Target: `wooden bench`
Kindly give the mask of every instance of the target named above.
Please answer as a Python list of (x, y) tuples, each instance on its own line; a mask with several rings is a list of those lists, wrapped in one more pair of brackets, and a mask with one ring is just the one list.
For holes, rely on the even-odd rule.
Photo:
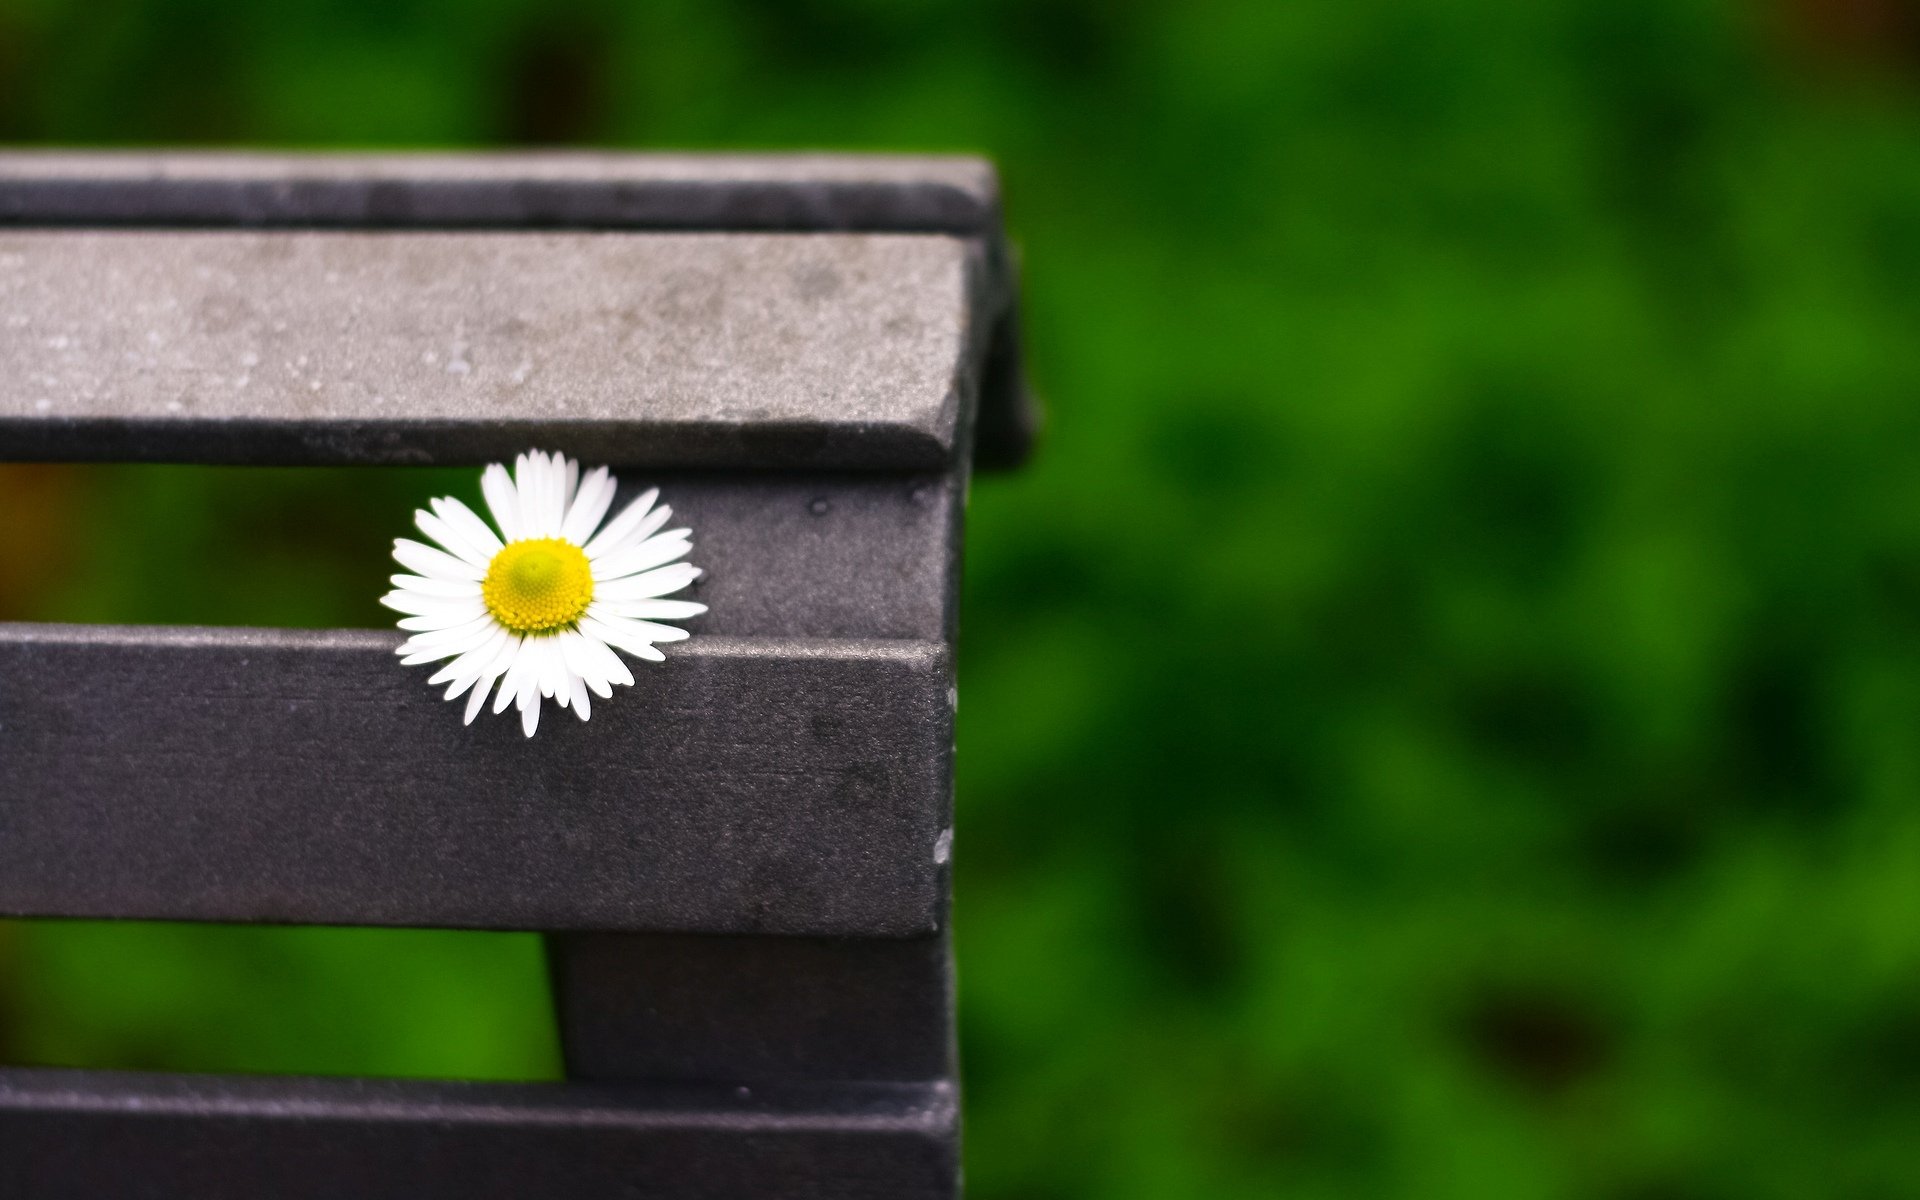
[(552, 717), (530, 743), (508, 719), (471, 725), (391, 656), (398, 632), (0, 624), (0, 915), (532, 930), (546, 935), (568, 1081), (539, 1085), (0, 1069), (0, 1198), (949, 1197), (957, 1193), (957, 1097), (948, 923), (954, 634), (962, 518), (970, 467), (1019, 463), (1031, 428), (1014, 346), (1014, 292), (991, 169), (971, 160), (834, 157), (77, 155), (0, 154), (0, 460), (472, 465), (539, 447), (614, 465), (632, 490), (655, 483), (694, 531), (707, 613), (690, 641), (584, 724)]

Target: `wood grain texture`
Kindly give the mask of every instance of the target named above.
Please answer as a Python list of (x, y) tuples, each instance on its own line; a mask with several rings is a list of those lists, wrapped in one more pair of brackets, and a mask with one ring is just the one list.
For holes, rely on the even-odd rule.
[(583, 1200), (765, 1198), (769, 1200), (948, 1200), (957, 1195), (957, 1107), (949, 1084), (804, 1087), (514, 1085), (376, 1080), (247, 1078), (0, 1069), (0, 1195), (12, 1200), (98, 1200), (109, 1197), (197, 1200), (472, 1200)]
[(938, 642), (694, 638), (661, 664), (635, 664), (638, 684), (597, 705), (589, 724), (550, 707), (530, 742), (509, 716), (482, 715), (471, 728), (423, 682), (428, 669), (396, 666), (394, 633), (0, 625), (0, 914), (521, 929), (902, 936), (933, 932), (943, 916), (947, 869), (938, 848), (950, 814), (951, 674)]

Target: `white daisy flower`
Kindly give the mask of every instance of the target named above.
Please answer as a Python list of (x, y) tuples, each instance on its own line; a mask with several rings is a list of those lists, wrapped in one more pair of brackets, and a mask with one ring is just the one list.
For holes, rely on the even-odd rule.
[(448, 701), (470, 692), (464, 719), (470, 724), (494, 690), (493, 712), (518, 707), (525, 736), (533, 736), (546, 697), (588, 720), (593, 696), (608, 698), (614, 684), (633, 685), (634, 677), (614, 649), (654, 662), (665, 659), (655, 644), (684, 640), (688, 631), (659, 622), (690, 618), (706, 611), (704, 604), (663, 598), (690, 585), (703, 572), (682, 560), (690, 551), (690, 529), (661, 530), (672, 510), (654, 505), (659, 490), (650, 489), (603, 526), (618, 485), (604, 465), (581, 477), (577, 460), (536, 451), (518, 456), (512, 475), (500, 463), (486, 467), (481, 487), (498, 532), (457, 499), (440, 497), (415, 515), (417, 525), (439, 548), (403, 538), (395, 541), (394, 558), (415, 574), (397, 574), (383, 604), (404, 614), (398, 625), (413, 634), (398, 650), (404, 665), (451, 659), (428, 683), (448, 685)]

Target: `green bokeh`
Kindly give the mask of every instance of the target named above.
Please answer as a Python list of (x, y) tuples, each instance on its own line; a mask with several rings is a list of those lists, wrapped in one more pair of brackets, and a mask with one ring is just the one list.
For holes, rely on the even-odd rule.
[[(1238, 1196), (1691, 1200), (1910, 1196), (1920, 1183), (1920, 291), (1920, 113), (1911, 60), (1821, 41), (1816, 5), (1659, 0), (1073, 2), (547, 5), (524, 0), (138, 4), (0, 0), (0, 137), (35, 142), (476, 145), (535, 140), (641, 147), (827, 147), (985, 151), (1001, 164), (1024, 262), (1026, 342), (1051, 423), (1033, 467), (974, 487), (962, 642), (957, 883), (970, 1193), (983, 1198)], [(8, 1055), (161, 1064), (535, 1076), (551, 1068), (550, 1034), (509, 1001), (537, 996), (539, 962), (525, 943), (448, 936), (31, 927), (0, 939)], [(71, 554), (27, 617), (371, 623), (366, 578), (413, 497), (444, 485), (417, 475), (124, 470), (70, 477)]]

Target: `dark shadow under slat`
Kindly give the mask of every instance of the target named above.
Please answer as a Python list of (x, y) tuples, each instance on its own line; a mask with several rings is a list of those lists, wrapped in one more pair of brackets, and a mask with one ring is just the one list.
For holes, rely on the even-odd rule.
[(998, 186), (992, 166), (977, 158), (822, 154), (708, 155), (574, 152), (426, 154), (15, 151), (0, 153), (0, 223), (242, 227), (533, 228), (915, 232), (998, 235)]

